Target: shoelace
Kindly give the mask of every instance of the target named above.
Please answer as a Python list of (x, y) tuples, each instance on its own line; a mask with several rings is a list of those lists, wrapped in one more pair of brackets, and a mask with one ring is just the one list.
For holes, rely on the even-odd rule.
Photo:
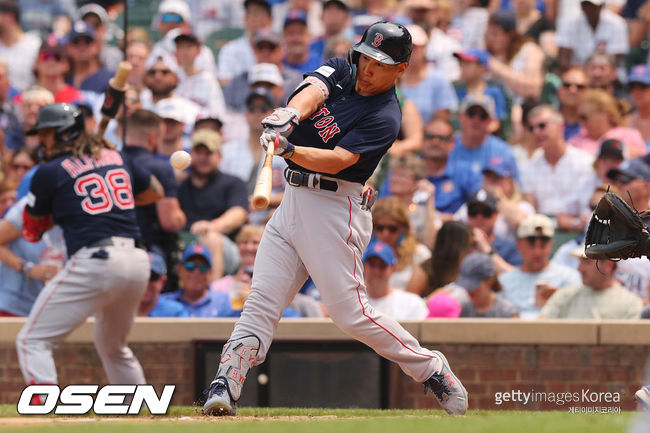
[[(212, 384), (210, 388), (203, 391), (203, 395), (212, 395), (216, 394), (220, 395), (224, 392), (228, 392), (227, 391), (226, 383), (221, 380), (217, 380), (214, 384)], [(218, 388), (223, 388), (219, 391)]]
[(430, 391), (441, 401), (445, 398), (445, 393), (448, 397), (451, 392), (444, 380), (444, 375), (440, 374), (433, 374), (424, 384), (424, 394), (426, 395), (427, 392)]

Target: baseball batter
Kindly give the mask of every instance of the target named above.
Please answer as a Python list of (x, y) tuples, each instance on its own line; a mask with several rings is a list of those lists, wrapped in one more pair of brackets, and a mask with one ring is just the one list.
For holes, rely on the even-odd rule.
[(351, 48), (348, 60), (331, 59), (315, 71), (307, 74), (285, 108), (278, 108), (262, 122), (266, 129), (260, 138), (263, 146), (280, 134), (275, 154), (285, 158), (289, 166), (285, 172), (288, 185), (282, 202), (267, 225), (257, 253), (251, 292), (241, 317), (223, 350), (215, 379), (212, 383), (203, 410), (208, 415), (234, 415), (242, 387), (250, 368), (263, 362), (282, 312), (292, 300), (307, 277), (311, 275), (334, 322), (345, 332), (374, 349), (379, 354), (399, 364), (404, 372), (433, 392), (449, 414), (464, 414), (467, 408), (467, 392), (452, 372), (442, 353), (425, 349), (393, 319), (376, 311), (368, 305), (364, 283), (362, 257), (371, 236), (372, 226), (371, 214), (372, 190), (365, 191), (363, 186), (398, 135), (401, 113), (395, 91), (395, 82), (406, 70), (412, 49), (411, 36), (402, 25), (384, 21), (370, 25), (359, 43)]
[(141, 366), (125, 343), (150, 275), (148, 254), (136, 244), (140, 237), (134, 206), (151, 203), (162, 196), (162, 187), (149, 172), (132, 163), (103, 139), (85, 134), (83, 115), (75, 105), (58, 103), (46, 106), (40, 110), (37, 123), (32, 131), (38, 134), (46, 163), (40, 166), (33, 178), (24, 213), (22, 234), (28, 241), (37, 241), (53, 222), (63, 229), (69, 260), (63, 269), (42, 290), (17, 338), (17, 352), (24, 379), (30, 384), (57, 384), (57, 375), (52, 354), (52, 345), (62, 340), (95, 312), (94, 340), (110, 384), (138, 384), (146, 382)]

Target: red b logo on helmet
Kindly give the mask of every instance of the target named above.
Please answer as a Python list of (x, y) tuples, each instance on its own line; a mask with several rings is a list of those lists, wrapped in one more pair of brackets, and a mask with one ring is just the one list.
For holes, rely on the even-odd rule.
[(372, 44), (374, 47), (378, 47), (381, 43), (383, 39), (383, 35), (380, 33), (376, 33), (375, 37), (372, 43)]

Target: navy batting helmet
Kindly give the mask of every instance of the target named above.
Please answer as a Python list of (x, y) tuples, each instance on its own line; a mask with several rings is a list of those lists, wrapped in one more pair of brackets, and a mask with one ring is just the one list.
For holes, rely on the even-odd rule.
[(43, 107), (39, 110), (37, 124), (26, 134), (31, 135), (35, 134), (40, 130), (51, 128), (55, 128), (55, 139), (58, 141), (67, 142), (75, 140), (85, 128), (84, 116), (80, 109), (76, 105), (65, 103), (55, 103)]
[(360, 42), (351, 47), (349, 53), (349, 61), (354, 67), (358, 66), (358, 61), (361, 53), (379, 62), (390, 65), (395, 65), (409, 61), (412, 50), (412, 41), (410, 33), (403, 25), (387, 21), (381, 21), (373, 24), (365, 31)]

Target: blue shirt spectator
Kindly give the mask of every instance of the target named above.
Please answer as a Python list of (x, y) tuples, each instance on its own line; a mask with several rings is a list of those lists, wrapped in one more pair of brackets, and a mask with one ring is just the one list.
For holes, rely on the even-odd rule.
[[(23, 211), (28, 198), (23, 198), (13, 206), (9, 210), (0, 224), (0, 230), (9, 230), (13, 228), (16, 232), (13, 239), (6, 244), (10, 251), (24, 261), (22, 273), (0, 262), (0, 312), (7, 313), (18, 316), (27, 316), (44, 285), (43, 281), (29, 276), (29, 271), (33, 266), (47, 264), (61, 268), (64, 264), (66, 257), (66, 251), (62, 231), (58, 225), (46, 232), (41, 240), (35, 243), (26, 241), (20, 234), (23, 222)], [(53, 271), (50, 279), (57, 273)]]

